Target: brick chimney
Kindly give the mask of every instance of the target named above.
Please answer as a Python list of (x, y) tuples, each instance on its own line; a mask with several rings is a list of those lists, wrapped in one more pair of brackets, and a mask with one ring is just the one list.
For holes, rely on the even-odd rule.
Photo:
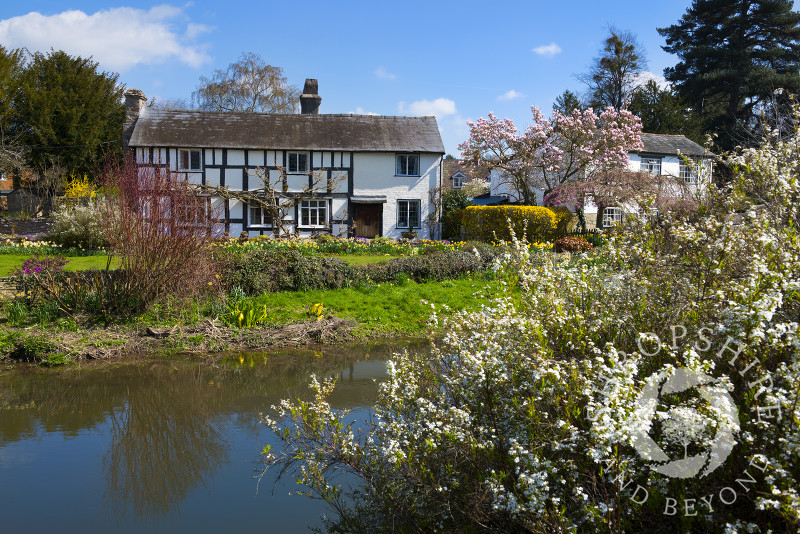
[(306, 79), (302, 95), (300, 96), (301, 110), (301, 114), (319, 114), (319, 107), (322, 99), (318, 94), (318, 83), (317, 79)]
[(123, 127), (123, 152), (127, 152), (128, 144), (131, 138), (135, 124), (138, 119), (140, 114), (144, 107), (147, 99), (144, 93), (138, 89), (130, 89), (125, 92), (125, 119)]

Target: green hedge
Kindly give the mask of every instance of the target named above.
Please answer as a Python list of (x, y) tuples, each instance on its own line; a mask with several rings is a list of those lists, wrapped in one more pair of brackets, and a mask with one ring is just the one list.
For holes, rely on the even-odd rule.
[(377, 283), (396, 282), (398, 274), (406, 274), (409, 278), (419, 282), (429, 280), (439, 281), (458, 277), (466, 273), (481, 270), (493, 260), (496, 254), (492, 247), (478, 246), (480, 258), (472, 252), (458, 251), (433, 251), (423, 255), (399, 258), (379, 263), (354, 266), (340, 259), (304, 255), (297, 251), (284, 251), (262, 250), (243, 253), (218, 253), (217, 258), (221, 287), (227, 292), (239, 287), (246, 295), (253, 296), (271, 292), (328, 289), (352, 286), (362, 283)]

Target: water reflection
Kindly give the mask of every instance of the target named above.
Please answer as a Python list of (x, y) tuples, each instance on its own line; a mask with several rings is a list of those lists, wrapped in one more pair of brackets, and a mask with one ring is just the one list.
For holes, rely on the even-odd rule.
[[(39, 531), (56, 528), (61, 532), (93, 530), (101, 525), (112, 530), (138, 532), (143, 522), (152, 524), (154, 531), (215, 532), (234, 524), (239, 532), (263, 530), (265, 514), (270, 514), (269, 524), (278, 531), (306, 531), (309, 511), (316, 517), (322, 509), (304, 498), (286, 498), (286, 491), (254, 499), (255, 483), (251, 478), (261, 447), (271, 438), (260, 423), (259, 413), (282, 398), (308, 396), (309, 375), (338, 376), (338, 386), (330, 401), (337, 408), (367, 408), (375, 398), (378, 378), (385, 374), (384, 358), (398, 348), (385, 346), (296, 353), (234, 354), (226, 357), (158, 362), (147, 360), (122, 366), (68, 371), (57, 374), (40, 371), (10, 374), (0, 377), (0, 481), (0, 515), (5, 531)], [(50, 492), (64, 496), (47, 504), (52, 521), (47, 522), (34, 501), (25, 497), (41, 490), (43, 480)], [(102, 495), (102, 499), (88, 507), (83, 495)]]
[(206, 487), (216, 471), (229, 461), (228, 447), (214, 415), (222, 401), (222, 390), (202, 385), (199, 381), (155, 376), (128, 389), (123, 407), (111, 413), (111, 444), (103, 460), (107, 486), (104, 496), (106, 505), (118, 520), (130, 512), (141, 520), (165, 515), (179, 509), (179, 503), (197, 487)]

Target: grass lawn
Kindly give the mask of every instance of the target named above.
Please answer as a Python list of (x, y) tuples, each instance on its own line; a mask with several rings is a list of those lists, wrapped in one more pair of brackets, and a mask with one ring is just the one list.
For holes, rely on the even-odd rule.
[[(74, 271), (94, 268), (99, 269), (105, 269), (107, 262), (107, 256), (103, 255), (97, 255), (93, 256), (65, 256), (69, 263), (66, 264), (65, 269)], [(22, 265), (32, 254), (0, 254), (0, 276), (9, 276), (13, 270)], [(112, 261), (112, 268), (116, 268), (120, 262), (116, 259)]]
[(466, 278), (439, 282), (420, 283), (409, 282), (404, 285), (385, 284), (359, 288), (349, 288), (322, 291), (288, 292), (263, 295), (257, 298), (258, 306), (267, 305), (268, 322), (277, 325), (309, 320), (311, 305), (321, 302), (324, 307), (323, 314), (352, 319), (360, 323), (366, 331), (374, 334), (384, 330), (388, 332), (400, 332), (404, 334), (423, 334), (431, 311), (431, 304), (435, 304), (439, 314), (443, 313), (442, 306), (446, 305), (452, 310), (478, 310), (484, 304), (488, 303), (490, 294), (497, 295), (501, 290), (500, 284), (479, 279)]

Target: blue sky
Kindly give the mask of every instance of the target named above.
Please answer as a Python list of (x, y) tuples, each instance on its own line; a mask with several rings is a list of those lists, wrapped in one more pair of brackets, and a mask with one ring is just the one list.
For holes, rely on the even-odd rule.
[(374, 113), (388, 115), (436, 115), (447, 151), (457, 156), (457, 145), (467, 138), (467, 122), (492, 112), (524, 127), (529, 121), (531, 104), (549, 112), (555, 99), (563, 90), (584, 91), (575, 75), (583, 72), (598, 54), (609, 25), (635, 33), (647, 53), (648, 71), (659, 77), (678, 60), (660, 49), (664, 42), (655, 29), (677, 22), (692, 0), (542, 1), (408, 1), (400, 3), (347, 1), (317, 2), (270, 1), (248, 2), (199, 0), (191, 3), (116, 3), (82, 0), (32, 1), (4, 3), (0, 10), (0, 44), (9, 48), (26, 47), (30, 50), (62, 49), (73, 55), (92, 56), (103, 70), (120, 73), (120, 82), (158, 99), (189, 99), (201, 76), (226, 67), (244, 52), (257, 52), (270, 64), (282, 67), (290, 83), (301, 87), (306, 77), (319, 79), (322, 113)]

